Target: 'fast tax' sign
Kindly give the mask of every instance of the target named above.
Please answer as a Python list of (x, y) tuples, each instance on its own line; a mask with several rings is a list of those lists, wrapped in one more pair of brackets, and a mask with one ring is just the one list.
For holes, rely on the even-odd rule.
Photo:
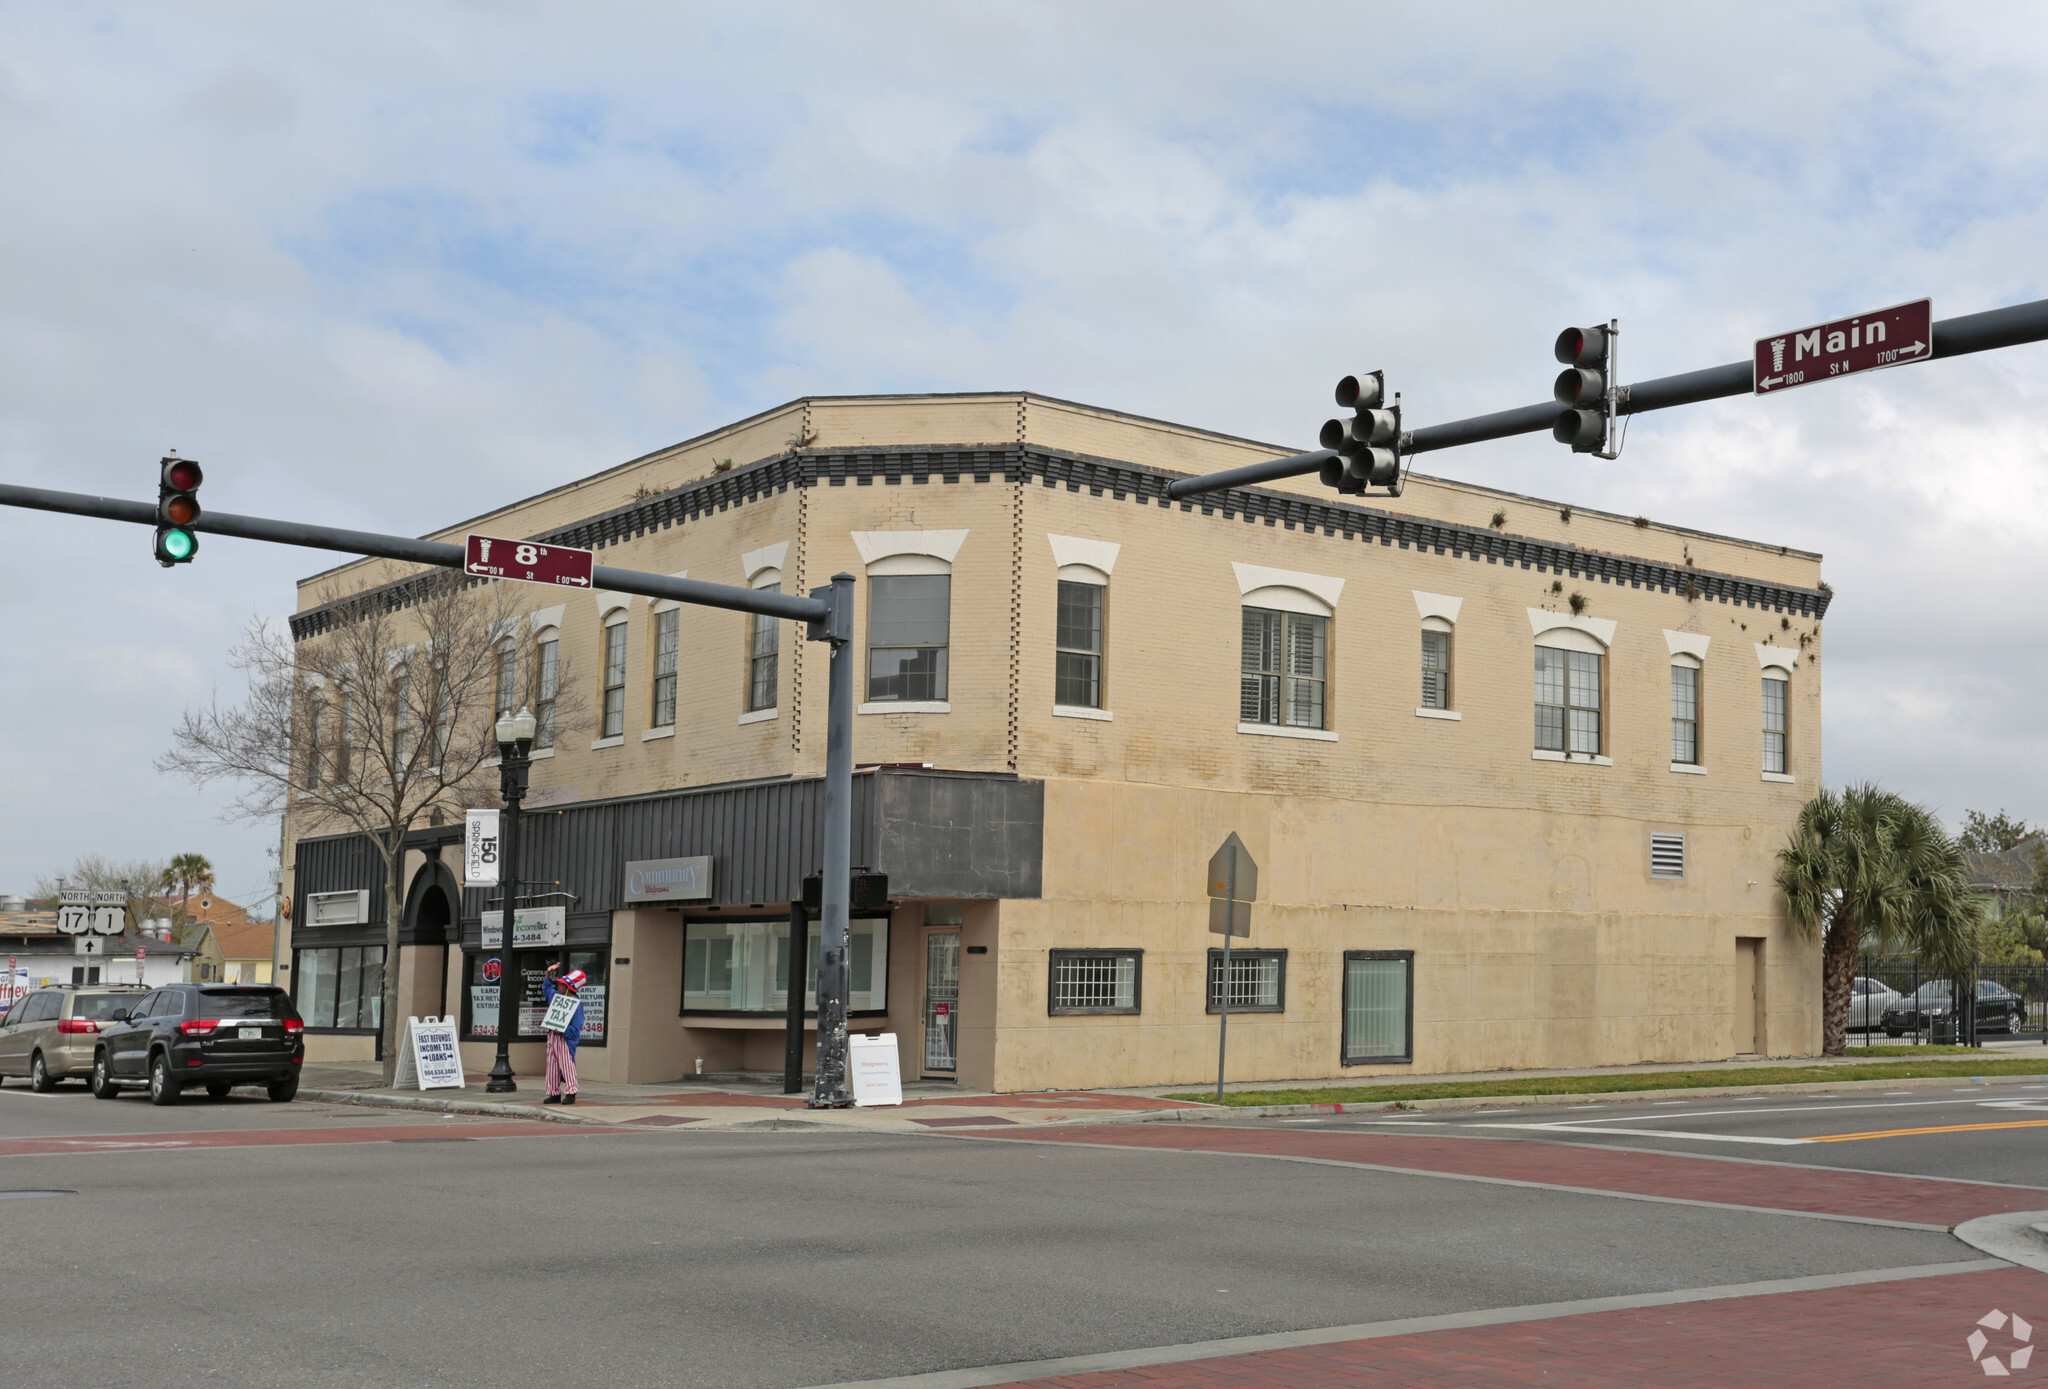
[(1753, 373), (1754, 393), (1760, 396), (1802, 385), (1910, 362), (1928, 360), (1932, 355), (1931, 299), (1924, 299), (1856, 316), (1773, 335), (1755, 341)]
[(593, 554), (591, 550), (472, 534), (466, 537), (465, 572), (476, 576), (587, 588), (592, 586)]

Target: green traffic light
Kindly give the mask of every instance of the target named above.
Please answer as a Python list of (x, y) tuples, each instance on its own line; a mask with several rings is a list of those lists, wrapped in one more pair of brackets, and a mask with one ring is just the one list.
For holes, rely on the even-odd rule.
[(169, 528), (164, 534), (161, 542), (163, 553), (173, 560), (182, 561), (190, 558), (196, 548), (196, 540), (190, 532), (175, 528)]

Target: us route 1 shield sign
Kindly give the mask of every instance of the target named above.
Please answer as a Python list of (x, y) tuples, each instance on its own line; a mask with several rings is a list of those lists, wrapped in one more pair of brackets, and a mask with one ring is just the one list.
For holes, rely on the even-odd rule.
[(1931, 299), (1923, 299), (1851, 317), (1757, 339), (1754, 348), (1754, 393), (1759, 396), (1881, 368), (1930, 359), (1932, 354)]
[(591, 550), (472, 534), (466, 537), (466, 573), (478, 576), (577, 587), (589, 590), (592, 586), (593, 554)]

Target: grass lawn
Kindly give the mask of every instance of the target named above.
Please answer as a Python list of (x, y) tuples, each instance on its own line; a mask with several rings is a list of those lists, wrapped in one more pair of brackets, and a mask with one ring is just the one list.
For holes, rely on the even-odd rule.
[[(1501, 1097), (1525, 1095), (1602, 1094), (1656, 1090), (1941, 1077), (2039, 1075), (2048, 1080), (2048, 1047), (2040, 1057), (1996, 1059), (1980, 1051), (1969, 1057), (1839, 1064), (1664, 1072), (1539, 1077), (1302, 1089), (1225, 1092), (1226, 1106), (1260, 1106), (1308, 1104), (1367, 1104), (1428, 1099)], [(1168, 1095), (1166, 1099), (1213, 1102), (1212, 1090)], [(1920, 1047), (1872, 1050), (1919, 1054), (1961, 1049)]]

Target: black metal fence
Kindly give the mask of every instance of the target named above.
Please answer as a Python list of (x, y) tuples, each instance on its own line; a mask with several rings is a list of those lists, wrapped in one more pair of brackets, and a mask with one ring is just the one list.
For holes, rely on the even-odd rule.
[[(1980, 1045), (1987, 1039), (2026, 1038), (2048, 1044), (2048, 964), (1978, 964), (1969, 976), (1962, 994), (1967, 1006), (1957, 1026), (1953, 981), (1946, 1017), (1905, 1019), (1895, 1012), (1891, 1024), (1884, 1019), (1887, 1005), (1895, 1009), (1908, 1003), (1922, 986), (1949, 977), (1916, 958), (1865, 955), (1859, 966), (1859, 979), (1875, 981), (1897, 994), (1897, 998), (1859, 994), (1852, 997), (1849, 1043), (1853, 1045), (1923, 1044), (1928, 1043)], [(1994, 1003), (1977, 1000), (1979, 981), (1992, 981), (2020, 1000), (2021, 1016), (2005, 1031), (2012, 1006), (2007, 1001)]]

